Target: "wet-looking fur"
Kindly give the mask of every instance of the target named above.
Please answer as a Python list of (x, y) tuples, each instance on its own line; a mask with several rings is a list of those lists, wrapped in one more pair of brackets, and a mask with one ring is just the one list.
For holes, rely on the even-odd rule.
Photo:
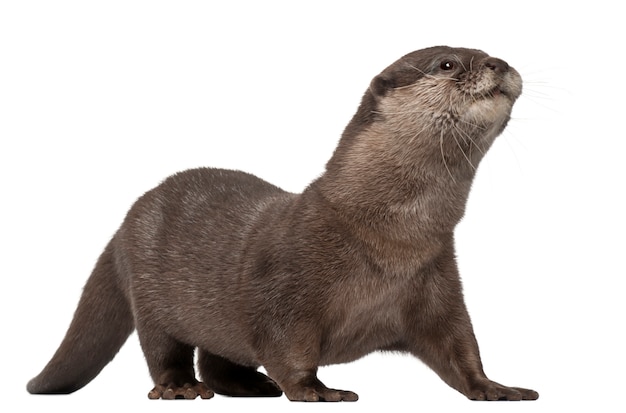
[[(326, 168), (326, 172), (299, 194), (291, 194), (244, 172), (206, 168), (176, 173), (137, 201), (99, 259), (83, 293), (65, 339), (45, 369), (27, 385), (30, 393), (70, 393), (88, 384), (115, 355), (131, 332), (136, 329), (155, 386), (149, 398), (208, 398), (217, 393), (234, 396), (280, 396), (283, 391), (290, 400), (356, 401), (355, 392), (329, 389), (317, 377), (318, 366), (353, 361), (375, 350), (407, 351), (424, 361), (448, 384), (471, 399), (505, 400), (537, 399), (536, 391), (503, 386), (488, 379), (483, 371), (478, 348), (464, 301), (454, 253), (453, 230), (462, 217), (473, 177), (482, 157), (508, 122), (513, 104), (522, 91), (521, 77), (508, 63), (477, 50), (436, 47), (408, 53), (373, 79)], [(192, 357), (197, 347), (200, 382), (196, 379)], [(256, 370), (263, 365), (269, 376)]]

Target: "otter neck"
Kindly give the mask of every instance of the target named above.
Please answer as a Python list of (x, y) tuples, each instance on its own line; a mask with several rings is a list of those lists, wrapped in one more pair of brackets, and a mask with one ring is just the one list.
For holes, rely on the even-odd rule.
[(378, 128), (374, 124), (357, 135), (349, 137), (349, 143), (344, 137), (327, 166), (326, 172), (312, 185), (338, 214), (364, 231), (400, 242), (414, 242), (420, 239), (451, 233), (463, 215), (475, 169), (464, 159), (445, 153), (443, 157), (438, 144), (430, 148), (423, 146), (410, 150), (410, 146), (396, 147), (388, 142), (404, 142), (412, 136), (396, 136), (383, 128)]

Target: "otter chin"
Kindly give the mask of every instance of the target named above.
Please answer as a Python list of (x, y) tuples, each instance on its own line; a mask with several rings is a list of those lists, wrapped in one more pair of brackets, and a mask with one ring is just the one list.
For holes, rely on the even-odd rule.
[[(438, 46), (407, 54), (373, 78), (323, 173), (300, 194), (290, 193), (245, 172), (211, 168), (195, 169), (176, 173), (138, 199), (105, 249), (86, 284), (73, 319), (61, 345), (41, 373), (27, 384), (28, 392), (41, 394), (70, 393), (84, 387), (110, 362), (132, 332), (136, 329), (154, 385), (149, 398), (209, 398), (213, 395), (275, 397), (283, 394), (295, 401), (356, 401), (357, 393), (327, 387), (317, 376), (318, 366), (353, 361), (379, 349), (406, 352), (422, 360), (450, 386), (472, 400), (537, 400), (537, 391), (501, 385), (486, 376), (464, 298), (454, 250), (454, 230), (463, 214), (476, 169), (496, 137), (504, 130), (523, 85), (519, 73), (506, 62), (478, 50)], [(263, 365), (268, 375), (257, 371)], [(197, 373), (193, 362), (197, 351)]]

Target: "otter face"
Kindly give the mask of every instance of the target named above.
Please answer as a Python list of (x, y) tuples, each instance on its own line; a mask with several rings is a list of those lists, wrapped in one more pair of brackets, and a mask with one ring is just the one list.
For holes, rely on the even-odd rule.
[(372, 81), (370, 90), (377, 102), (377, 112), (390, 130), (400, 130), (411, 136), (411, 141), (431, 139), (436, 136), (442, 149), (448, 142), (466, 151), (473, 143), (482, 154), (507, 124), (514, 103), (522, 91), (522, 80), (518, 72), (504, 61), (490, 56), (479, 50), (443, 47), (433, 47), (408, 54), (390, 66)]

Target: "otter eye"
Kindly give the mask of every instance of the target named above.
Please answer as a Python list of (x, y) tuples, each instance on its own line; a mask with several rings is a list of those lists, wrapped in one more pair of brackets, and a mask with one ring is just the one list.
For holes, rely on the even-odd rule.
[(440, 69), (447, 71), (454, 69), (455, 65), (453, 62), (449, 61), (442, 61), (440, 65)]

